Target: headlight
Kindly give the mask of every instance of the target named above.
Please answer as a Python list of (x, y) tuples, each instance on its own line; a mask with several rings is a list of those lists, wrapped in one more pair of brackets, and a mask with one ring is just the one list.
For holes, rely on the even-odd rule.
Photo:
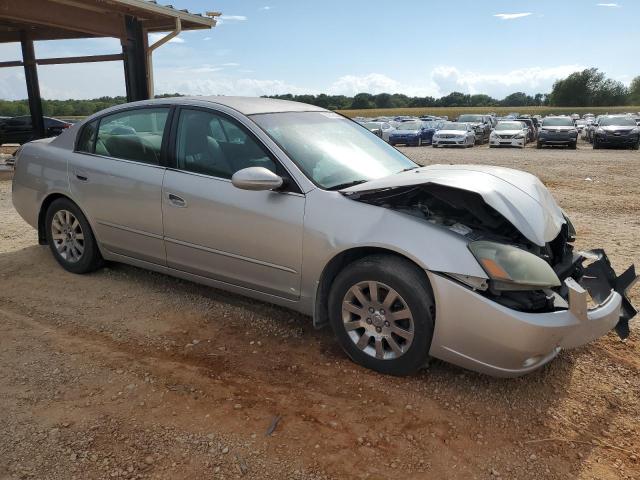
[(469, 249), (492, 280), (493, 287), (498, 290), (514, 290), (548, 288), (560, 286), (561, 282), (549, 264), (542, 259), (522, 249), (509, 245), (486, 241), (477, 241), (469, 244)]
[(521, 134), (516, 134), (514, 137), (514, 138), (519, 139), (525, 138), (525, 134), (523, 133), (519, 133)]
[(605, 132), (605, 130), (601, 128), (597, 128), (596, 131), (596, 133), (600, 134), (604, 134)]

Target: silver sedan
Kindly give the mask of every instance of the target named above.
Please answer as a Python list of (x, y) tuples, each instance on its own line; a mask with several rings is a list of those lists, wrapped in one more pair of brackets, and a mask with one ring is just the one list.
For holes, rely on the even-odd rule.
[(38, 237), (64, 269), (77, 274), (92, 272), (108, 261), (128, 263), (288, 307), (311, 316), (316, 327), (330, 325), (345, 353), (357, 363), (381, 372), (400, 375), (417, 371), (431, 356), (474, 370), (498, 376), (517, 376), (534, 370), (553, 359), (561, 349), (583, 345), (614, 329), (623, 337), (628, 335), (628, 320), (636, 314), (625, 293), (637, 279), (632, 267), (617, 277), (603, 251), (576, 252), (572, 245), (576, 231), (543, 184), (535, 176), (515, 170), (485, 166), (417, 165), (363, 127), (335, 113), (309, 105), (270, 99), (227, 97), (202, 97), (153, 100), (115, 107), (93, 115), (54, 138), (26, 143), (17, 156), (12, 199), (19, 214), (38, 231)]

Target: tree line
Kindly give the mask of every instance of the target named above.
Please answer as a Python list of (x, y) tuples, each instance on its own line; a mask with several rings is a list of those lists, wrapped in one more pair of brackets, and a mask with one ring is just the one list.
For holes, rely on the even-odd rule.
[[(470, 94), (454, 92), (439, 98), (429, 96), (423, 97), (384, 93), (376, 94), (360, 93), (352, 97), (343, 95), (295, 95), (291, 94), (275, 95), (267, 97), (302, 102), (333, 110), (426, 107), (511, 107), (544, 106), (572, 107), (640, 105), (640, 76), (635, 77), (629, 87), (618, 81), (606, 77), (604, 73), (595, 68), (591, 68), (578, 72), (574, 72), (566, 78), (556, 81), (550, 94), (538, 93), (532, 96), (522, 92), (515, 92), (502, 99), (497, 99), (485, 94)], [(57, 117), (86, 116), (106, 108), (127, 102), (125, 97), (102, 97), (89, 100), (43, 100), (44, 115)], [(29, 115), (28, 100), (0, 100), (0, 116), (12, 116)], [(157, 96), (155, 98), (181, 96), (177, 93)]]

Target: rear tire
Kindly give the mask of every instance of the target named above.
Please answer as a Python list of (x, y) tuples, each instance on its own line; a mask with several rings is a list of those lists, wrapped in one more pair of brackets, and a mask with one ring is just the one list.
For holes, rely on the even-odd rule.
[(88, 273), (101, 267), (104, 263), (88, 221), (77, 205), (67, 198), (60, 198), (52, 202), (46, 213), (45, 224), (47, 241), (54, 257), (63, 268), (70, 272), (78, 274)]
[(536, 145), (537, 150), (538, 149), (542, 149), (543, 145), (539, 140)]
[(435, 307), (431, 287), (423, 271), (407, 259), (391, 255), (371, 255), (349, 265), (335, 278), (329, 297), (329, 320), (338, 342), (348, 356), (356, 363), (384, 374), (407, 375), (426, 365), (434, 328)]

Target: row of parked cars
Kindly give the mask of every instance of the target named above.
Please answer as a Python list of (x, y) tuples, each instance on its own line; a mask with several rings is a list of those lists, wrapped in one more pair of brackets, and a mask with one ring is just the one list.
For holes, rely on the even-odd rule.
[(511, 147), (524, 148), (528, 142), (535, 142), (538, 149), (548, 146), (562, 146), (576, 150), (579, 135), (591, 142), (594, 148), (617, 147), (640, 148), (640, 114), (622, 114), (594, 116), (587, 113), (582, 119), (578, 114), (562, 116), (531, 116), (514, 113), (503, 117), (493, 115), (464, 114), (452, 121), (445, 117), (424, 116), (420, 117), (401, 116), (397, 117), (358, 118), (354, 119), (392, 145), (420, 146), (429, 145), (436, 147), (446, 146), (471, 147), (477, 144), (489, 143), (489, 147)]

